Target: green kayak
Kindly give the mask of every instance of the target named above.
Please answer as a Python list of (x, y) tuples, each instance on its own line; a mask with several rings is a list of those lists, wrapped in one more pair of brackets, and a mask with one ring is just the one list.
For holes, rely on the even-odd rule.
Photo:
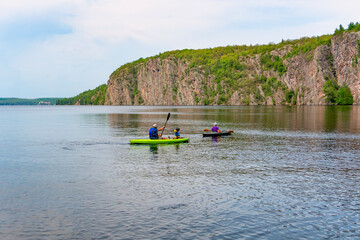
[(130, 140), (130, 143), (133, 144), (166, 144), (177, 143), (188, 142), (189, 140), (189, 138), (183, 138), (179, 139), (134, 139)]

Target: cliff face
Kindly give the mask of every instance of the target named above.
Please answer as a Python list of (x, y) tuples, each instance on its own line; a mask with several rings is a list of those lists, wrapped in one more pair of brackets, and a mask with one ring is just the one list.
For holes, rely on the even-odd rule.
[(196, 70), (188, 70), (188, 63), (179, 59), (177, 60), (156, 58), (148, 61), (136, 67), (138, 68), (136, 73), (130, 73), (126, 71), (122, 72), (117, 76), (111, 76), (108, 82), (108, 89), (106, 97), (106, 104), (117, 105), (130, 105), (134, 104), (155, 105), (196, 105), (195, 97), (196, 93), (199, 97), (204, 94), (203, 89), (204, 83), (211, 85), (211, 81), (206, 80), (204, 75)]
[[(344, 83), (349, 87), (354, 98), (354, 104), (360, 104), (360, 53), (359, 46), (360, 32), (349, 32), (334, 36), (328, 44), (321, 44), (309, 51), (297, 54), (288, 55), (294, 50), (294, 46), (284, 45), (280, 48), (269, 51), (268, 55), (261, 53), (236, 56), (236, 62), (228, 64), (236, 69), (229, 75), (220, 71), (215, 72), (215, 66), (211, 70), (203, 65), (194, 65), (191, 60), (173, 55), (151, 58), (119, 69), (110, 76), (105, 99), (105, 104), (110, 105), (220, 105), (275, 105), (286, 104), (309, 105), (326, 105), (323, 89), (326, 80), (336, 79), (340, 86)], [(219, 58), (218, 65), (223, 60)], [(281, 70), (282, 65), (285, 70)]]
[(336, 36), (332, 38), (331, 46), (331, 50), (333, 57), (334, 61), (333, 61), (337, 79), (340, 86), (344, 83), (349, 87), (354, 98), (354, 104), (360, 104), (360, 65), (358, 57), (360, 61), (360, 41), (359, 43), (360, 35), (360, 31), (355, 33), (349, 33), (341, 35)]
[(287, 72), (281, 79), (287, 86), (287, 87), (297, 93), (296, 95), (297, 101), (295, 102), (299, 105), (320, 105), (325, 104), (325, 100), (324, 95), (322, 90), (325, 82), (325, 78), (332, 79), (335, 77), (332, 71), (332, 65), (329, 59), (329, 55), (331, 55), (330, 47), (326, 46), (320, 46), (311, 52), (294, 57), (288, 60), (287, 64), (288, 68)]

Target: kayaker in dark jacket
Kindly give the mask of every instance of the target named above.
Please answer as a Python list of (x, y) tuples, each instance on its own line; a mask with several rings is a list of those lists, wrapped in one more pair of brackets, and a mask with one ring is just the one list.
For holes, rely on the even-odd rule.
[(216, 121), (213, 125), (214, 125), (212, 128), (212, 132), (221, 132), (218, 126), (217, 125)]
[(158, 138), (162, 136), (160, 135), (159, 137), (158, 132), (159, 131), (163, 131), (161, 130), (165, 129), (165, 126), (161, 127), (162, 128), (157, 129), (157, 124), (155, 124), (154, 123), (153, 128), (152, 127), (149, 131), (149, 138), (152, 139), (160, 139)]

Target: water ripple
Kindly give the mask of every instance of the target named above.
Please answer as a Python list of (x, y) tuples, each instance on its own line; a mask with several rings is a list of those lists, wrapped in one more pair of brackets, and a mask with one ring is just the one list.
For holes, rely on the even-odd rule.
[[(289, 239), (359, 239), (360, 191), (358, 181), (360, 177), (360, 130), (357, 126), (358, 107), (353, 107), (351, 111), (341, 108), (334, 113), (327, 108), (291, 108), (215, 107), (196, 108), (154, 107), (108, 107), (78, 108), (68, 107), (23, 112), (7, 108), (0, 126), (3, 137), (0, 141), (0, 239)], [(168, 130), (180, 125), (184, 136), (189, 136), (192, 140), (187, 144), (148, 146), (130, 146), (129, 139), (147, 137), (148, 127), (154, 123), (162, 123), (168, 111), (176, 112), (168, 123)], [(236, 132), (230, 137), (211, 139), (201, 137), (202, 130), (214, 121), (219, 122), (222, 129), (232, 129)], [(350, 125), (343, 124), (346, 119), (355, 119)]]

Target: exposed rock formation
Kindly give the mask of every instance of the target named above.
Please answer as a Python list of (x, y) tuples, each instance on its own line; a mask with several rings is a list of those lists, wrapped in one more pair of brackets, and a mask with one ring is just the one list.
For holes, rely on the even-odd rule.
[[(292, 51), (292, 46), (285, 45), (281, 49), (277, 49), (270, 52), (272, 57), (278, 56), (283, 59), (283, 63), (287, 70), (283, 75), (272, 69), (265, 69), (261, 63), (260, 54), (239, 57), (238, 61), (247, 67), (242, 73), (241, 78), (242, 83), (233, 88), (223, 82), (216, 82), (214, 75), (208, 73), (200, 66), (191, 66), (191, 61), (172, 56), (152, 58), (120, 68), (111, 75), (108, 81), (105, 104), (110, 105), (202, 105), (206, 104), (243, 105), (247, 104), (254, 105), (260, 104), (269, 105), (291, 104), (286, 98), (286, 91), (294, 93), (292, 104), (303, 105), (322, 105), (326, 104), (323, 91), (324, 82), (329, 79), (337, 79), (339, 85), (345, 84), (349, 87), (354, 98), (354, 104), (360, 104), (360, 63), (356, 60), (359, 55), (359, 46), (360, 32), (350, 32), (332, 37), (331, 44), (321, 45), (305, 53), (286, 58), (286, 54)], [(273, 77), (280, 81), (283, 87), (279, 88), (272, 87), (270, 96), (256, 80), (257, 76)], [(248, 86), (249, 90), (243, 90)], [(223, 90), (221, 94), (219, 87)], [(243, 84), (247, 81), (248, 85)]]
[(360, 32), (352, 32), (341, 35), (333, 36), (331, 44), (331, 50), (333, 57), (333, 62), (335, 70), (339, 85), (342, 85), (344, 82), (349, 87), (354, 98), (354, 103), (359, 105), (360, 101), (360, 64), (357, 60), (359, 56), (360, 51), (359, 46)]

